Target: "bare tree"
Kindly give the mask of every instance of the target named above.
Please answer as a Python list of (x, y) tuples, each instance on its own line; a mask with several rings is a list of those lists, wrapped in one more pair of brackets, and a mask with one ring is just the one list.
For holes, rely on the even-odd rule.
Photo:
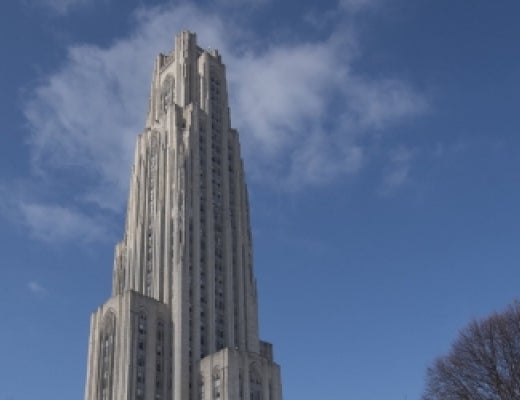
[(503, 313), (496, 313), (480, 321), (473, 321), (465, 328), (461, 332), (447, 355), (437, 359), (427, 372), (426, 387), (422, 400), (520, 400), (520, 302), (516, 301)]

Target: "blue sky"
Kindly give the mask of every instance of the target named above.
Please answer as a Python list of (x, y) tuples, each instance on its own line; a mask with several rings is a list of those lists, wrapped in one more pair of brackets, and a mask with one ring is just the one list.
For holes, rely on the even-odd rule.
[(517, 1), (389, 0), (292, 1), (254, 0), (225, 0), (190, 2), (127, 0), (22, 0), (4, 3), (0, 17), (1, 78), (0, 213), (1, 273), (0, 400), (77, 399), (83, 396), (90, 313), (109, 297), (113, 247), (122, 234), (130, 166), (135, 138), (143, 127), (154, 54), (171, 50), (174, 34), (185, 28), (197, 32), (200, 46), (220, 49), (227, 67), (233, 125), (240, 130), (251, 200), (262, 337), (275, 343), (275, 357), (282, 366), (284, 399), (412, 400), (421, 397), (426, 367), (447, 350), (460, 329), (471, 320), (503, 308), (519, 295), (520, 261), (519, 117), (520, 51), (518, 46), (520, 5)]

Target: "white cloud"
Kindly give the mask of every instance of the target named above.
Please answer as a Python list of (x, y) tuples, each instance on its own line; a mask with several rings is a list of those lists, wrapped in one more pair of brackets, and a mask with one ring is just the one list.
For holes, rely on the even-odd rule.
[(60, 206), (25, 203), (21, 203), (19, 209), (24, 223), (30, 230), (34, 237), (45, 242), (52, 243), (75, 240), (79, 242), (89, 242), (106, 240), (109, 236), (106, 226), (106, 221), (102, 221), (85, 214)]
[[(99, 228), (86, 213), (75, 212), (85, 200), (105, 209), (120, 210), (125, 200), (135, 138), (143, 128), (153, 60), (158, 52), (171, 50), (173, 43), (173, 34), (187, 27), (197, 33), (200, 46), (219, 48), (227, 65), (233, 125), (240, 130), (248, 172), (255, 179), (281, 183), (291, 188), (322, 184), (356, 173), (368, 162), (365, 138), (370, 131), (382, 132), (389, 126), (423, 110), (426, 102), (406, 82), (367, 77), (353, 70), (353, 62), (357, 53), (357, 44), (352, 35), (339, 28), (323, 40), (261, 44), (248, 31), (240, 31), (240, 24), (191, 5), (185, 5), (157, 8), (143, 8), (136, 13), (134, 33), (104, 48), (88, 45), (76, 45), (69, 49), (67, 58), (59, 70), (44, 79), (38, 87), (31, 91), (24, 110), (31, 132), (29, 143), (33, 158), (34, 171), (51, 178), (58, 173), (78, 171), (86, 179), (82, 189), (60, 206), (49, 206), (25, 203), (22, 209), (36, 236), (59, 238), (68, 235), (96, 237)], [(367, 0), (344, 1), (350, 8), (367, 4)], [(52, 228), (49, 212), (65, 222)], [(77, 226), (81, 234), (73, 233)]]
[(356, 53), (355, 44), (344, 38), (344, 31), (334, 32), (326, 41), (269, 47), (264, 52), (248, 53), (232, 59), (230, 74), (232, 101), (232, 118), (241, 130), (249, 168), (253, 176), (274, 176), (277, 183), (289, 180), (290, 187), (301, 187), (310, 184), (327, 183), (343, 175), (349, 175), (359, 171), (364, 161), (363, 136), (370, 131), (381, 131), (394, 123), (423, 111), (426, 107), (426, 101), (403, 81), (369, 79), (352, 71), (351, 66)]
[(235, 123), (240, 126), (246, 139), (255, 142), (255, 152), (258, 146), (268, 156), (275, 156), (287, 147), (298, 145), (298, 139), (305, 136), (309, 123), (318, 123), (326, 116), (328, 97), (332, 95), (337, 84), (343, 80), (341, 67), (335, 70), (331, 67), (337, 60), (334, 54), (334, 47), (327, 43), (305, 43), (292, 46), (274, 46), (261, 53), (250, 53), (233, 60), (229, 79), (232, 85), (231, 93), (233, 104), (232, 111)]
[(31, 281), (27, 283), (27, 288), (33, 293), (37, 295), (43, 295), (47, 294), (47, 289), (45, 288), (39, 283), (35, 281)]

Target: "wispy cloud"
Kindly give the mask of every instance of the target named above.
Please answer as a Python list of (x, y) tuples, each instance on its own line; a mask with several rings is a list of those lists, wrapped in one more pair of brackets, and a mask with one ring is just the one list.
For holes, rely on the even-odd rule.
[(36, 238), (46, 242), (53, 243), (65, 241), (76, 240), (82, 242), (90, 242), (104, 240), (109, 237), (105, 221), (97, 221), (94, 217), (72, 209), (60, 206), (52, 205), (46, 205), (34, 203), (22, 203), (20, 206), (21, 215), (25, 224)]
[(86, 5), (93, 0), (36, 0), (32, 0), (34, 5), (41, 7), (45, 7), (53, 13), (57, 15), (62, 16), (66, 15), (69, 11), (76, 7)]
[(18, 181), (0, 185), (0, 212), (4, 218), (28, 231), (31, 237), (47, 243), (55, 243), (59, 244), (65, 242), (90, 243), (112, 239), (114, 235), (111, 216), (101, 212), (91, 207), (79, 207), (70, 199), (65, 196), (57, 196), (62, 197), (64, 201), (51, 200), (43, 192), (45, 191), (30, 181)]
[(270, 2), (272, 0), (216, 0), (216, 3), (220, 5), (220, 6), (231, 7), (236, 8), (237, 7), (241, 9), (245, 7), (255, 7), (264, 5)]
[(387, 165), (383, 172), (383, 176), (380, 188), (380, 193), (386, 195), (390, 194), (408, 182), (410, 173), (411, 164), (414, 154), (413, 150), (401, 146), (389, 152), (388, 157)]
[(339, 4), (342, 9), (349, 12), (358, 12), (362, 10), (374, 7), (382, 2), (382, 0), (339, 0)]
[(47, 289), (45, 288), (39, 283), (35, 281), (31, 281), (27, 283), (27, 287), (33, 294), (38, 295), (44, 295), (48, 293)]
[(370, 79), (354, 72), (351, 67), (356, 54), (355, 45), (345, 38), (343, 31), (337, 30), (325, 41), (268, 47), (264, 52), (249, 53), (232, 60), (230, 78), (233, 96), (232, 109), (234, 120), (241, 130), (246, 154), (253, 177), (272, 176), (277, 183), (290, 183), (289, 187), (301, 187), (310, 184), (324, 184), (342, 176), (358, 172), (364, 161), (364, 136), (371, 132), (380, 132), (397, 122), (424, 111), (426, 107), (426, 100), (405, 82), (387, 79)]
[[(59, 206), (36, 205), (38, 202), (24, 204), (22, 211), (36, 236), (61, 238), (77, 226), (83, 237), (94, 237), (100, 233), (95, 223), (85, 214), (69, 211), (79, 210), (85, 202), (94, 204), (101, 209), (120, 210), (125, 200), (135, 137), (142, 130), (153, 61), (157, 52), (171, 50), (173, 34), (187, 26), (197, 33), (201, 45), (219, 48), (227, 64), (233, 124), (240, 130), (248, 172), (254, 180), (282, 183), (291, 189), (328, 183), (336, 179), (358, 173), (369, 160), (366, 155), (367, 137), (372, 132), (384, 132), (386, 128), (424, 111), (426, 100), (405, 81), (366, 76), (356, 71), (354, 67), (359, 42), (339, 24), (332, 28), (325, 39), (286, 43), (264, 42), (258, 47), (259, 39), (246, 30), (240, 30), (244, 24), (231, 22), (222, 16), (186, 3), (179, 6), (140, 9), (135, 16), (135, 32), (105, 48), (89, 45), (76, 45), (69, 48), (67, 57), (60, 69), (48, 76), (33, 90), (24, 110), (31, 131), (30, 142), (34, 171), (51, 178), (66, 173), (80, 173), (84, 181), (81, 189)], [(368, 0), (344, 1), (342, 7), (368, 6)], [(61, 226), (50, 228), (51, 214), (64, 221)], [(30, 222), (30, 217), (36, 217), (37, 222)]]

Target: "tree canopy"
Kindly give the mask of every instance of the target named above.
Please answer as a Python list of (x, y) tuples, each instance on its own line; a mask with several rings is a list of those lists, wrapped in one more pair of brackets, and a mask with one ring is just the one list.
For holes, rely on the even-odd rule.
[(422, 400), (509, 400), (520, 399), (520, 302), (516, 301), (503, 312), (495, 313), (484, 319), (472, 322), (461, 331), (448, 354), (437, 359), (427, 371), (426, 388)]

